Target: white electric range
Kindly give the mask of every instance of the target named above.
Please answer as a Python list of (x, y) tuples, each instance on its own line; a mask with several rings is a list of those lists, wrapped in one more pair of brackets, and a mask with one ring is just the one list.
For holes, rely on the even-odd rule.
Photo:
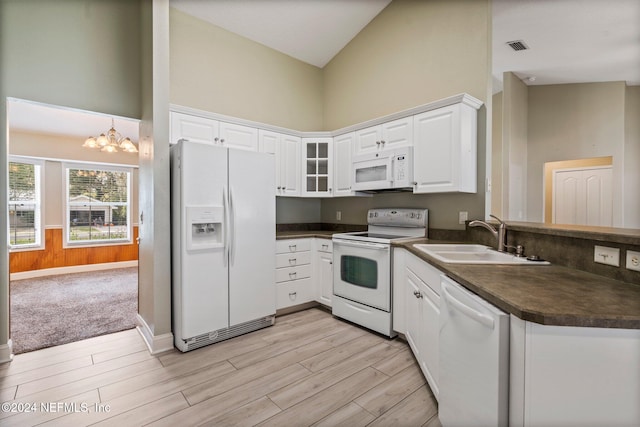
[(428, 211), (424, 209), (386, 209), (372, 209), (368, 211), (368, 231), (364, 232), (342, 233), (333, 235), (333, 258), (334, 272), (332, 310), (333, 315), (350, 321), (390, 337), (394, 336), (392, 325), (392, 283), (391, 279), (392, 253), (392, 243), (420, 237), (427, 237), (428, 225)]

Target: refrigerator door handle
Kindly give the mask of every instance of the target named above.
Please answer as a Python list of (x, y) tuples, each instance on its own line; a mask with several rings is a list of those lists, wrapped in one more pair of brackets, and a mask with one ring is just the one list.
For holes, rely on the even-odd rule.
[(230, 264), (233, 264), (235, 257), (235, 232), (236, 218), (235, 207), (233, 197), (233, 187), (229, 186), (229, 205), (231, 213), (230, 214), (230, 243), (229, 248), (230, 258)]
[(223, 202), (224, 220), (223, 231), (224, 245), (223, 264), (226, 268), (228, 262), (229, 254), (229, 205), (228, 200), (227, 193), (225, 188), (223, 188)]

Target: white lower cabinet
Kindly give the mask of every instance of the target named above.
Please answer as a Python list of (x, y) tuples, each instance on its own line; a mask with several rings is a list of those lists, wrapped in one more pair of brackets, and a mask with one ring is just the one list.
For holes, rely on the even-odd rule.
[(313, 265), (312, 264), (312, 247), (313, 239), (287, 239), (287, 240), (276, 240), (276, 308), (281, 309), (309, 302), (314, 300), (316, 295), (312, 276)]
[(640, 330), (630, 329), (548, 326), (522, 320), (512, 315), (510, 334), (510, 381), (509, 426), (640, 426)]
[(314, 301), (318, 302), (326, 306), (331, 307), (333, 291), (333, 265), (332, 240), (324, 238), (303, 238), (299, 239), (276, 240), (276, 275), (277, 309), (282, 309)]
[(439, 343), (438, 330), (438, 324), (440, 299), (439, 295), (440, 271), (428, 265), (411, 254), (406, 253), (405, 268), (404, 298), (406, 318), (405, 336), (434, 395), (437, 399), (439, 395), (438, 374)]
[(328, 239), (316, 238), (315, 241), (316, 245), (314, 277), (316, 282), (316, 301), (326, 306), (331, 307), (332, 303), (333, 287), (333, 264), (332, 241)]

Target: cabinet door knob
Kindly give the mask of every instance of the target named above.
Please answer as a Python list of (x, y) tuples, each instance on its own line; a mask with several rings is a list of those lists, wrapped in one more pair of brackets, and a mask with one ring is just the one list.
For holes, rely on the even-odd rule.
[(376, 141), (376, 144), (379, 145), (382, 143), (380, 141)]
[(214, 139), (214, 142), (218, 142), (219, 140), (218, 136), (217, 138), (216, 136)]
[(223, 143), (225, 142), (225, 139), (220, 139), (220, 142)]
[(278, 186), (277, 189), (279, 190), (283, 187), (280, 186)]
[(328, 191), (331, 192), (332, 190), (332, 188), (329, 188)]
[(386, 142), (387, 141), (381, 140), (381, 144), (384, 145)]
[(415, 186), (418, 184), (415, 180), (412, 184)]
[(286, 186), (285, 188), (283, 185), (282, 190), (286, 190)]

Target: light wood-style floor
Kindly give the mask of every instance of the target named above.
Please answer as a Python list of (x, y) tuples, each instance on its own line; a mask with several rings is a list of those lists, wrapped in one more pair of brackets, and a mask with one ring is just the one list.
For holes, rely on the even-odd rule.
[(131, 330), (19, 355), (11, 363), (0, 365), (0, 402), (7, 402), (13, 412), (0, 411), (0, 426), (52, 425), (69, 426), (96, 425), (130, 426), (141, 425), (166, 426), (311, 426), (441, 426), (437, 416), (437, 404), (406, 343), (398, 339), (390, 340), (332, 317), (329, 312), (315, 308), (277, 318), (275, 326), (187, 353), (175, 350), (158, 356), (150, 355), (137, 331)]

